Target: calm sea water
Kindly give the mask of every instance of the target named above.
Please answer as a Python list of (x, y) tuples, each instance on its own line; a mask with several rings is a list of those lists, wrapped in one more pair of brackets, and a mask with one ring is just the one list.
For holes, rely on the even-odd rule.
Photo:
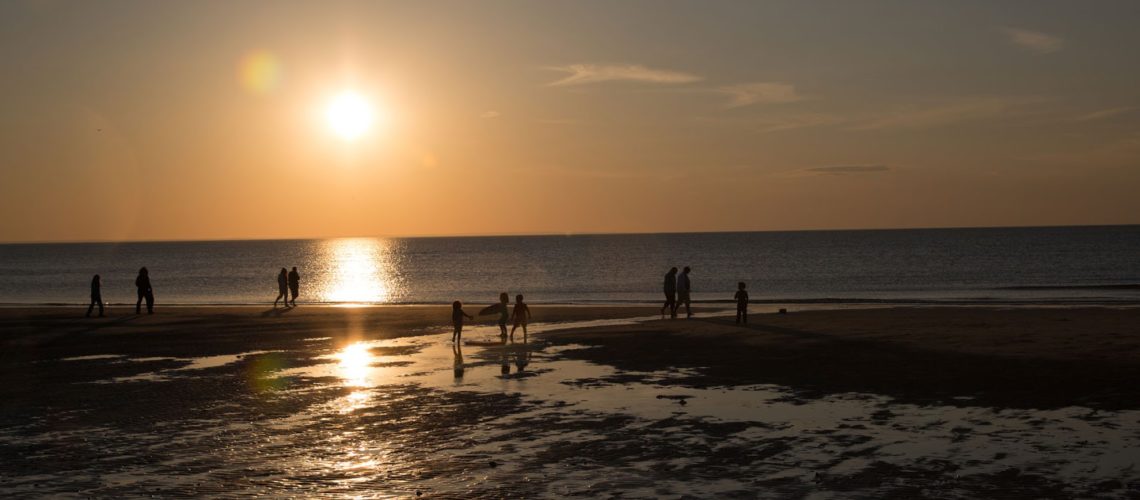
[(134, 278), (140, 266), (148, 266), (159, 304), (247, 304), (271, 302), (276, 295), (276, 274), (281, 267), (297, 266), (302, 276), (302, 301), (328, 303), (445, 303), (456, 299), (475, 304), (493, 302), (500, 291), (525, 294), (530, 302), (656, 302), (661, 296), (661, 279), (670, 266), (691, 266), (695, 301), (731, 300), (737, 281), (746, 281), (753, 300), (773, 302), (900, 302), (913, 301), (1018, 302), (1140, 302), (1140, 226), (663, 234), (434, 238), (417, 238), (0, 245), (0, 304), (86, 304), (91, 275), (102, 274), (104, 300), (114, 303), (135, 302)]

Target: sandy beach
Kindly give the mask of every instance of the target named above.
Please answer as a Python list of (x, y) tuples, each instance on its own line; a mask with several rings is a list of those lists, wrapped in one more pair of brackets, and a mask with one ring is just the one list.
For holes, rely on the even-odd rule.
[(945, 497), (1010, 496), (1051, 497), (1137, 495), (1140, 479), (1132, 470), (1140, 443), (1130, 430), (1139, 416), (1140, 308), (903, 308), (797, 311), (781, 315), (756, 307), (746, 328), (706, 308), (693, 320), (660, 320), (654, 307), (537, 306), (529, 339), (500, 345), (490, 317), (471, 325), (459, 352), (451, 346), (448, 306), (317, 307), (160, 307), (157, 314), (137, 316), (115, 307), (106, 318), (82, 318), (82, 309), (0, 308), (0, 373), (3, 377), (0, 452), (6, 457), (0, 492), (6, 495), (134, 496), (227, 495), (502, 497), (563, 495), (799, 497)]

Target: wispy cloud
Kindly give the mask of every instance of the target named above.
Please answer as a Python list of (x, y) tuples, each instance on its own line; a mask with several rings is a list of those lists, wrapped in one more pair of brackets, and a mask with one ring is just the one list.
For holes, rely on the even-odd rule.
[(552, 86), (573, 86), (615, 81), (638, 82), (656, 84), (683, 84), (701, 81), (702, 77), (688, 73), (650, 68), (642, 65), (609, 65), (587, 64), (573, 64), (565, 66), (548, 67), (549, 70), (567, 73), (566, 77), (548, 84)]
[(928, 128), (970, 121), (994, 118), (1014, 113), (1022, 106), (1042, 102), (1041, 98), (974, 98), (962, 99), (952, 102), (902, 110), (863, 120), (851, 129), (858, 130), (875, 130), (893, 128)]
[(891, 170), (890, 166), (879, 164), (873, 164), (869, 165), (840, 165), (813, 167), (802, 169), (806, 172), (823, 175), (844, 175), (861, 174), (885, 172)]
[(849, 120), (846, 118), (834, 115), (824, 114), (805, 114), (779, 118), (762, 124), (756, 131), (762, 133), (768, 133), (839, 124)]
[(1043, 33), (1019, 28), (1007, 27), (1001, 29), (1007, 36), (1010, 42), (1020, 47), (1039, 53), (1053, 53), (1063, 48), (1065, 41), (1061, 38), (1051, 35)]
[(1076, 121), (1090, 121), (1108, 118), (1130, 112), (1136, 109), (1136, 107), (1120, 107), (1101, 110), (1082, 115), (1076, 118)]
[(592, 178), (601, 179), (625, 179), (646, 178), (654, 176), (650, 173), (634, 171), (603, 170), (584, 168), (574, 168), (557, 165), (543, 165), (518, 168), (513, 171), (519, 174), (523, 174), (547, 176), (568, 177)]
[(480, 114), (480, 118), (487, 119), (492, 119), (500, 117), (501, 113), (493, 110), (489, 110), (484, 112)]
[(758, 82), (720, 87), (716, 91), (727, 95), (730, 99), (727, 105), (728, 108), (733, 108), (766, 103), (782, 103), (798, 101), (804, 99), (798, 93), (793, 85), (785, 83), (771, 82)]

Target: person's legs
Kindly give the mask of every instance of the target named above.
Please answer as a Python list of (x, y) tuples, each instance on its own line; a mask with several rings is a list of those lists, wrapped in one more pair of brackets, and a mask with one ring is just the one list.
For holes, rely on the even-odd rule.
[(152, 291), (148, 291), (145, 295), (148, 312), (148, 314), (153, 314), (154, 298)]
[(138, 299), (136, 303), (136, 314), (140, 314), (141, 312), (141, 305), (144, 299), (145, 294), (146, 293), (140, 290), (138, 293)]
[(742, 320), (743, 309), (739, 306), (738, 307), (736, 313), (736, 324), (741, 324)]
[(85, 316), (89, 318), (91, 314), (95, 305), (95, 298), (94, 295), (91, 299), (91, 303), (90, 303)]
[(298, 287), (294, 287), (291, 289), (291, 293), (292, 297), (291, 302), (293, 306), (296, 306), (296, 298), (298, 297), (299, 293)]
[[(99, 310), (99, 317), (103, 317), (104, 315), (104, 304), (101, 298), (101, 295), (94, 297), (96, 303), (98, 304)], [(89, 309), (89, 314), (90, 312), (90, 307)]]
[(743, 324), (747, 325), (748, 321), (747, 317), (748, 315), (747, 308), (744, 308), (742, 312), (742, 316)]

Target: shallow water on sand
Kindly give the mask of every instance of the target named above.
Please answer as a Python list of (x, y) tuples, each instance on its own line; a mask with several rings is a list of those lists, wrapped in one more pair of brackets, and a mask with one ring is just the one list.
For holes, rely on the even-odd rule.
[(628, 371), (568, 358), (567, 353), (585, 346), (556, 346), (536, 337), (502, 345), (492, 329), (474, 328), (457, 351), (448, 334), (334, 344), (332, 338), (307, 338), (305, 350), (252, 352), (200, 358), (134, 358), (104, 354), (41, 362), (76, 374), (67, 384), (72, 397), (33, 399), (5, 411), (0, 443), (5, 469), (0, 476), (0, 496), (52, 495), (95, 496), (263, 495), (392, 497), (417, 495), (450, 497), (567, 495), (639, 497), (713, 496), (845, 498), (899, 495), (968, 498), (982, 495), (1069, 496), (1115, 496), (1137, 492), (1140, 412), (1101, 412), (1075, 407), (1051, 411), (1014, 410), (967, 406), (919, 406), (895, 403), (883, 396), (853, 393), (804, 400), (790, 388), (769, 385), (702, 388), (684, 382), (700, 377), (699, 370)]

